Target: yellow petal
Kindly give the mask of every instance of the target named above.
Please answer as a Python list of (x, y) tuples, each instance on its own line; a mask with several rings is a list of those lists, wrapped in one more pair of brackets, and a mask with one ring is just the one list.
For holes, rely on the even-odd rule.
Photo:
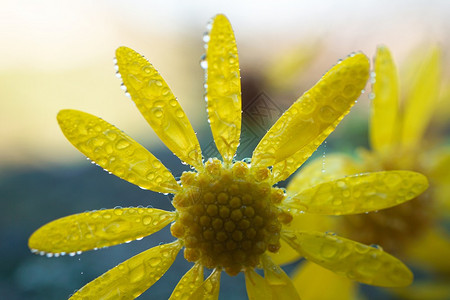
[(249, 300), (272, 300), (272, 293), (270, 288), (266, 280), (258, 274), (251, 268), (245, 269), (245, 278), (246, 288)]
[(402, 203), (412, 199), (419, 195), (428, 188), (428, 183), (427, 178), (422, 174), (410, 171), (382, 171), (377, 172), (358, 174), (319, 184), (313, 187), (303, 191), (283, 201), (282, 206), (309, 213), (331, 215), (356, 214), (388, 208)]
[(296, 261), (300, 259), (302, 257), (296, 251), (285, 242), (282, 240), (280, 240), (281, 247), (277, 253), (273, 253), (271, 252), (267, 254), (272, 258), (272, 259), (275, 264), (279, 265), (283, 265), (291, 263)]
[(195, 290), (197, 288), (202, 284), (203, 280), (203, 266), (197, 262), (181, 279), (175, 288), (171, 295), (169, 299), (178, 300), (184, 300), (188, 299)]
[(369, 62), (365, 55), (359, 53), (351, 56), (339, 63), (326, 73), (319, 82), (296, 101), (280, 118), (265, 135), (257, 146), (252, 157), (252, 166), (259, 167), (273, 166), (274, 182), (285, 179), (297, 169), (317, 148), (334, 129), (351, 108), (360, 94), (365, 85), (369, 75)]
[(167, 84), (158, 72), (146, 59), (136, 52), (126, 47), (121, 47), (116, 50), (117, 64), (124, 84), (133, 101), (144, 117), (167, 147), (172, 151), (183, 161), (197, 168), (202, 168), (202, 159), (200, 146), (194, 131), (186, 115)]
[(340, 275), (346, 276), (347, 278), (368, 284), (387, 287), (400, 287), (410, 285), (413, 279), (413, 274), (402, 262), (377, 247), (372, 247), (340, 237), (333, 235), (324, 233), (314, 232), (290, 231), (284, 230), (281, 237), (292, 247), (307, 259)]
[(375, 79), (372, 89), (374, 97), (372, 101), (372, 115), (370, 121), (370, 141), (373, 149), (379, 151), (385, 149), (397, 142), (400, 132), (396, 132), (399, 128), (399, 100), (398, 77), (397, 70), (388, 48), (384, 46), (378, 47), (374, 63)]
[(211, 31), (205, 36), (209, 39), (206, 50), (206, 82), (207, 86), (206, 91), (208, 115), (213, 136), (219, 152), (225, 161), (230, 162), (234, 156), (239, 143), (241, 127), (241, 97), (240, 76), (237, 47), (233, 31), (231, 25), (228, 20), (224, 15), (218, 15), (213, 19)]
[(340, 299), (352, 300), (356, 299), (357, 289), (357, 284), (353, 281), (338, 275), (316, 264), (306, 261), (305, 260), (292, 276), (292, 280), (297, 290), (302, 296), (305, 299), (326, 300), (339, 298)]
[[(322, 232), (330, 231), (336, 228), (336, 217), (327, 216), (323, 215), (311, 214), (295, 214), (292, 210), (293, 219), (289, 224), (283, 227), (292, 230), (321, 231)], [(280, 240), (281, 246), (277, 253), (269, 253), (272, 259), (276, 264), (281, 265), (288, 264), (300, 259), (301, 257), (298, 252), (288, 245), (284, 240)]]
[(74, 300), (79, 299), (135, 299), (162, 277), (174, 261), (181, 247), (181, 243), (177, 241), (172, 243), (162, 245), (152, 248), (133, 257), (115, 267), (89, 283), (76, 292), (70, 299)]
[(287, 274), (277, 265), (272, 262), (271, 258), (267, 255), (262, 255), (262, 261), (264, 272), (265, 279), (269, 286), (272, 291), (272, 299), (289, 300), (294, 300), (296, 299), (301, 300), (291, 280)]
[(354, 174), (359, 172), (359, 169), (353, 159), (346, 155), (340, 154), (330, 154), (323, 158), (319, 158), (309, 162), (298, 171), (291, 179), (287, 187), (287, 191), (288, 195), (293, 195), (312, 187), (318, 184), (333, 180), (342, 177)]
[(62, 131), (68, 140), (81, 152), (104, 169), (129, 182), (137, 185), (143, 188), (165, 193), (173, 193), (179, 189), (179, 186), (171, 173), (163, 164), (142, 146), (121, 131), (107, 122), (97, 117), (90, 114), (75, 110), (63, 110), (58, 113), (57, 118)]
[(413, 81), (409, 83), (411, 87), (409, 94), (406, 95), (407, 102), (405, 104), (404, 115), (402, 127), (402, 143), (406, 146), (412, 146), (420, 140), (429, 122), (438, 97), (441, 75), (441, 55), (440, 48), (434, 46), (425, 56), (425, 58), (419, 68), (413, 71), (415, 75)]
[(115, 245), (142, 238), (160, 230), (175, 219), (174, 213), (152, 208), (140, 208), (119, 208), (87, 212), (69, 216), (55, 220), (43, 226), (33, 233), (29, 240), (29, 247), (35, 252), (58, 254), (64, 253), (68, 254), (100, 248)]
[(219, 269), (214, 269), (213, 271), (207, 279), (195, 290), (189, 298), (191, 300), (217, 300), (219, 295), (220, 288), (220, 284), (221, 270)]

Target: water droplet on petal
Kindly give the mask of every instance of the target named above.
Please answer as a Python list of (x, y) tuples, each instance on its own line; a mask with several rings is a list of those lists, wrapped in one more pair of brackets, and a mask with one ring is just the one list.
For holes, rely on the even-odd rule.
[(206, 55), (203, 55), (201, 58), (200, 64), (201, 68), (206, 70), (208, 66), (208, 63), (206, 59)]
[(209, 32), (205, 32), (203, 36), (203, 41), (206, 43), (208, 43), (210, 40)]

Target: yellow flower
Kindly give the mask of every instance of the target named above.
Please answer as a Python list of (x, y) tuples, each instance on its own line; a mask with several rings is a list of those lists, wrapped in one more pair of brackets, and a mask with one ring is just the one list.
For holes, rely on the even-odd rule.
[[(332, 220), (315, 219), (314, 223), (323, 222), (315, 228), (325, 227), (363, 243), (380, 245), (387, 251), (400, 257), (413, 266), (441, 272), (448, 275), (450, 270), (450, 262), (445, 258), (450, 252), (450, 241), (441, 218), (449, 216), (448, 200), (439, 198), (440, 194), (447, 192), (450, 175), (450, 149), (436, 147), (436, 143), (426, 139), (425, 131), (430, 120), (438, 98), (440, 79), (440, 48), (433, 47), (426, 53), (422, 53), (423, 61), (408, 70), (408, 85), (402, 94), (404, 102), (400, 102), (399, 88), (397, 70), (387, 47), (381, 46), (377, 50), (374, 66), (372, 111), (370, 123), (370, 142), (373, 150), (362, 150), (357, 160), (341, 154), (330, 155), (324, 160), (315, 160), (295, 176), (288, 187), (288, 193), (297, 193), (324, 181), (337, 180), (355, 172), (372, 172), (404, 169), (424, 173), (431, 181), (431, 188), (421, 195), (408, 202), (392, 208), (366, 214), (351, 215)], [(345, 294), (349, 300), (356, 294), (356, 284), (337, 277), (322, 268), (305, 263), (293, 276), (296, 286), (307, 294), (312, 294), (316, 277), (324, 278), (319, 283), (337, 288), (329, 292)], [(399, 290), (395, 292), (413, 299), (442, 299), (448, 297), (450, 290), (447, 282), (439, 283), (438, 276), (432, 285), (422, 282), (406, 290)], [(306, 220), (298, 221), (299, 227)], [(367, 189), (364, 193), (371, 193), (372, 189)], [(288, 252), (285, 256), (294, 259)], [(329, 299), (325, 297), (313, 299)]]
[[(349, 111), (369, 78), (369, 61), (362, 53), (354, 54), (336, 65), (311, 89), (298, 99), (270, 129), (253, 152), (251, 161), (233, 161), (240, 138), (241, 116), (240, 78), (237, 50), (231, 25), (224, 15), (217, 15), (213, 20), (207, 37), (206, 58), (202, 64), (206, 69), (206, 92), (209, 121), (217, 148), (223, 159), (211, 158), (203, 163), (201, 149), (195, 133), (183, 110), (164, 80), (148, 61), (131, 49), (122, 46), (116, 52), (118, 71), (129, 94), (142, 114), (163, 142), (184, 162), (194, 167), (195, 171), (184, 172), (179, 181), (148, 151), (115, 127), (95, 116), (75, 110), (63, 110), (58, 115), (59, 124), (66, 137), (75, 147), (100, 166), (119, 177), (143, 188), (163, 193), (173, 193), (174, 212), (150, 208), (119, 208), (81, 213), (56, 220), (40, 228), (30, 237), (29, 246), (34, 252), (51, 256), (70, 254), (110, 246), (145, 237), (171, 223), (171, 233), (176, 238), (175, 242), (154, 247), (127, 260), (86, 285), (73, 295), (72, 299), (100, 298), (129, 299), (137, 297), (155, 283), (170, 267), (179, 251), (184, 247), (184, 257), (195, 265), (181, 279), (172, 294), (172, 299), (218, 299), (221, 271), (234, 275), (244, 271), (249, 299), (299, 298), (290, 278), (266, 254), (279, 251), (281, 238), (308, 259), (327, 268), (361, 282), (385, 286), (403, 286), (411, 283), (413, 275), (403, 263), (381, 250), (330, 234), (289, 229), (292, 218), (304, 211), (334, 214), (376, 210), (406, 201), (424, 191), (429, 183), (423, 175), (409, 171), (381, 172), (363, 174), (341, 181), (331, 181), (318, 188), (287, 197), (283, 190), (273, 186), (276, 182), (286, 179), (309, 157)], [(376, 187), (381, 196), (373, 198), (373, 202), (364, 202), (355, 197), (339, 198), (344, 185), (361, 193), (369, 182)], [(202, 278), (204, 266), (213, 270), (207, 279)], [(264, 278), (254, 271), (259, 267), (264, 268)], [(390, 182), (392, 176), (398, 180), (394, 183)]]

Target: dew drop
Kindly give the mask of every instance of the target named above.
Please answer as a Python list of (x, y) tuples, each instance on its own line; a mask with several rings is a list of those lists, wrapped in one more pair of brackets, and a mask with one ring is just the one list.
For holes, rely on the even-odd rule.
[(200, 65), (202, 69), (206, 70), (208, 66), (208, 63), (206, 59), (206, 55), (204, 55), (206, 54), (202, 55), (200, 62)]
[(323, 257), (327, 258), (331, 258), (335, 256), (339, 250), (337, 246), (332, 244), (324, 244), (321, 249), (321, 253)]
[(156, 257), (149, 260), (149, 262), (150, 266), (155, 267), (159, 265), (161, 263), (162, 259), (158, 257)]
[(210, 40), (209, 32), (205, 32), (203, 36), (203, 41), (206, 43), (208, 43)]
[(151, 224), (152, 221), (152, 217), (148, 216), (147, 216), (143, 218), (142, 221), (144, 225), (148, 225)]
[(126, 148), (130, 146), (130, 143), (124, 139), (122, 139), (117, 142), (116, 147), (119, 150), (121, 150)]
[(184, 116), (184, 112), (180, 109), (179, 108), (176, 112), (176, 116), (179, 118), (183, 118)]
[(384, 250), (383, 249), (380, 245), (376, 244), (371, 244), (370, 247), (380, 250)]

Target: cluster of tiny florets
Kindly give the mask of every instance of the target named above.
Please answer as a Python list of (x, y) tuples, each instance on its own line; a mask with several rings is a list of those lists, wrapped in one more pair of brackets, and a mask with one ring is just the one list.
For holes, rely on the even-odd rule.
[(178, 220), (171, 226), (171, 231), (174, 236), (184, 241), (184, 256), (189, 261), (199, 261), (203, 265), (209, 268), (222, 267), (231, 275), (235, 275), (245, 268), (250, 267), (256, 267), (259, 263), (260, 255), (266, 251), (277, 252), (280, 247), (280, 237), (281, 223), (286, 223), (289, 218), (286, 213), (275, 206), (285, 198), (284, 190), (270, 186), (270, 170), (264, 168), (255, 170), (250, 168), (247, 163), (240, 161), (228, 166), (217, 159), (210, 159), (205, 164), (205, 170), (201, 172), (184, 172), (181, 178), (182, 190), (173, 198), (173, 203), (178, 213)]

